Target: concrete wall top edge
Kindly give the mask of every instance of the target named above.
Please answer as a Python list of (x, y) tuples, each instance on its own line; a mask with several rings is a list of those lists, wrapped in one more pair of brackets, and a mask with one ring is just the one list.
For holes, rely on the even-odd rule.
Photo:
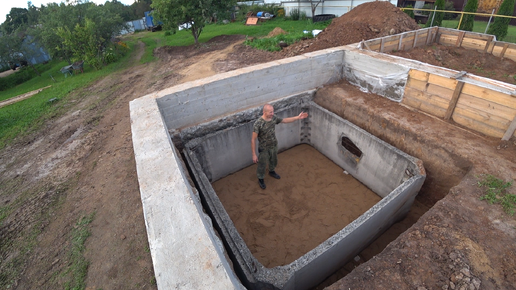
[(156, 103), (156, 99), (148, 98), (141, 98), (130, 103), (131, 130), (142, 203), (157, 285), (161, 289), (240, 289), (239, 284), (233, 284), (237, 280), (228, 264), (220, 255), (219, 251), (215, 248), (202, 216), (199, 212), (199, 201), (195, 198), (171, 144)]

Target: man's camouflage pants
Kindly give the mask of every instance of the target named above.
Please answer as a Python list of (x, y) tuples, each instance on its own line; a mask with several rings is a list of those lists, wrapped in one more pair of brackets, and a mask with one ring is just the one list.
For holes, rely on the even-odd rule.
[(258, 163), (257, 171), (257, 175), (258, 179), (264, 179), (266, 168), (268, 163), (269, 171), (270, 172), (274, 171), (276, 166), (277, 166), (277, 154), (278, 150), (277, 146), (272, 147), (274, 148), (267, 148), (263, 150), (259, 149)]

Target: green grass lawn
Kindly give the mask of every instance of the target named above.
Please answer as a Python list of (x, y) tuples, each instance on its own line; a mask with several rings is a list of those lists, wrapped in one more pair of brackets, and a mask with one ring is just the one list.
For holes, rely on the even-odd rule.
[[(71, 100), (70, 93), (75, 90), (82, 88), (101, 78), (120, 70), (127, 68), (129, 55), (134, 52), (138, 41), (142, 41), (145, 45), (145, 51), (140, 62), (145, 63), (156, 61), (152, 53), (155, 48), (162, 46), (185, 46), (195, 44), (191, 31), (183, 31), (167, 35), (166, 31), (152, 32), (140, 32), (124, 37), (124, 41), (129, 45), (132, 51), (116, 63), (111, 64), (98, 71), (85, 63), (84, 68), (84, 73), (66, 77), (59, 71), (62, 67), (68, 64), (64, 61), (55, 60), (47, 64), (38, 66), (41, 75), (10, 89), (0, 92), (0, 101), (44, 87), (51, 85), (51, 87), (30, 98), (8, 106), (0, 108), (0, 149), (4, 147), (18, 136), (38, 129), (44, 122), (50, 118), (58, 116), (68, 109), (68, 105)], [(252, 26), (247, 26), (243, 23), (237, 22), (226, 24), (212, 24), (205, 27), (199, 39), (202, 44), (215, 36), (239, 34), (254, 37), (265, 36), (276, 27), (280, 27), (284, 30), (291, 33), (299, 33), (305, 30), (322, 29), (327, 26), (330, 22), (313, 24), (310, 20), (293, 21), (282, 18), (277, 18)]]
[(28, 99), (0, 108), (0, 149), (4, 147), (19, 135), (38, 129), (43, 122), (49, 118), (54, 117), (61, 114), (69, 101), (70, 92), (81, 88), (88, 85), (94, 81), (126, 67), (127, 66), (125, 60), (129, 57), (129, 53), (116, 63), (111, 64), (98, 71), (87, 65), (84, 66), (84, 73), (66, 77), (58, 71), (68, 63), (62, 61), (53, 61), (43, 67), (48, 68), (41, 71), (41, 75), (15, 87), (5, 91), (0, 91), (0, 100), (4, 100), (27, 92), (51, 85), (52, 87), (48, 88)]
[[(206, 42), (215, 36), (224, 35), (245, 35), (249, 37), (261, 37), (265, 36), (277, 26), (290, 33), (301, 33), (305, 30), (324, 29), (330, 22), (324, 22), (312, 23), (311, 20), (304, 20), (294, 21), (283, 18), (275, 18), (254, 26), (247, 26), (241, 22), (235, 22), (227, 24), (212, 24), (205, 27), (199, 38), (200, 43)], [(151, 51), (160, 46), (186, 46), (195, 44), (194, 39), (190, 31), (182, 30), (168, 36), (166, 31), (148, 32), (144, 32), (136, 33), (129, 37), (131, 43), (135, 43), (139, 40), (146, 44), (146, 50), (142, 58), (141, 63), (147, 63), (155, 60)]]

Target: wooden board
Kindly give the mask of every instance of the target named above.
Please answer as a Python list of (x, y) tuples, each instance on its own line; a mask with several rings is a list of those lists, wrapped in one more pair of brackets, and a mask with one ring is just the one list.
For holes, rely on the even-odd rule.
[(257, 25), (258, 21), (258, 17), (248, 17), (246, 21), (246, 25)]
[(437, 97), (441, 99), (443, 99), (444, 104), (444, 108), (448, 108), (448, 104), (451, 99), (453, 95), (454, 90), (439, 86), (430, 83), (426, 91), (430, 95), (432, 95)]
[(426, 82), (428, 81), (430, 73), (417, 70), (413, 69), (412, 68), (409, 72), (409, 77), (412, 78)]
[(516, 110), (502, 105), (496, 104), (480, 98), (467, 94), (463, 92), (460, 96), (459, 103), (466, 106), (471, 107), (478, 110), (503, 118), (508, 122), (516, 115)]
[(455, 109), (455, 113), (454, 115), (458, 114), (488, 126), (492, 127), (492, 128), (501, 131), (499, 132), (504, 132), (508, 127), (510, 123), (504, 119), (499, 119), (494, 116), (474, 109), (470, 107), (463, 106), (458, 104)]
[(415, 78), (411, 77), (409, 77), (406, 84), (406, 87), (408, 87), (421, 91), (426, 91), (427, 85), (428, 87), (428, 82), (419, 80)]
[(499, 92), (467, 83), (464, 87), (462, 91), (464, 94), (468, 94), (479, 98), (487, 100), (496, 104), (502, 105), (516, 110), (516, 98), (510, 95)]
[(455, 122), (470, 129), (484, 134), (493, 137), (501, 138), (503, 136), (503, 132), (497, 129), (487, 125), (483, 123), (469, 118), (461, 114), (454, 114), (452, 118)]
[(439, 86), (453, 90), (455, 89), (457, 82), (457, 80), (433, 74), (429, 74), (429, 77), (428, 82)]

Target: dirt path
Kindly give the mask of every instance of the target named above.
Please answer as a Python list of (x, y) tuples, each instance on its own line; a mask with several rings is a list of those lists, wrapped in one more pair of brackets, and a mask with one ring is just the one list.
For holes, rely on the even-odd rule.
[[(50, 121), (44, 129), (0, 151), (0, 207), (14, 210), (3, 222), (0, 231), (2, 238), (0, 244), (1, 254), (0, 273), (9, 273), (0, 275), (0, 285), (14, 289), (65, 289), (73, 275), (67, 270), (71, 262), (70, 253), (73, 246), (71, 238), (80, 218), (94, 214), (93, 220), (89, 226), (92, 235), (86, 240), (84, 255), (89, 264), (86, 279), (86, 289), (156, 289), (140, 198), (130, 130), (129, 101), (149, 93), (187, 81), (216, 74), (219, 70), (212, 65), (216, 62), (220, 64), (239, 42), (243, 41), (243, 36), (220, 36), (200, 47), (188, 47), (172, 48), (156, 62), (144, 65), (137, 64), (144, 52), (144, 44), (140, 42), (129, 61), (133, 67), (100, 80), (88, 87), (74, 93), (66, 114)], [(10, 273), (18, 268), (21, 272), (11, 274), (20, 278), (9, 281)], [(247, 65), (233, 62), (231, 70)]]
[(37, 94), (43, 90), (48, 88), (52, 86), (47, 86), (42, 88), (41, 88), (24, 94), (13, 97), (3, 101), (0, 101), (0, 108), (26, 99), (31, 97)]

